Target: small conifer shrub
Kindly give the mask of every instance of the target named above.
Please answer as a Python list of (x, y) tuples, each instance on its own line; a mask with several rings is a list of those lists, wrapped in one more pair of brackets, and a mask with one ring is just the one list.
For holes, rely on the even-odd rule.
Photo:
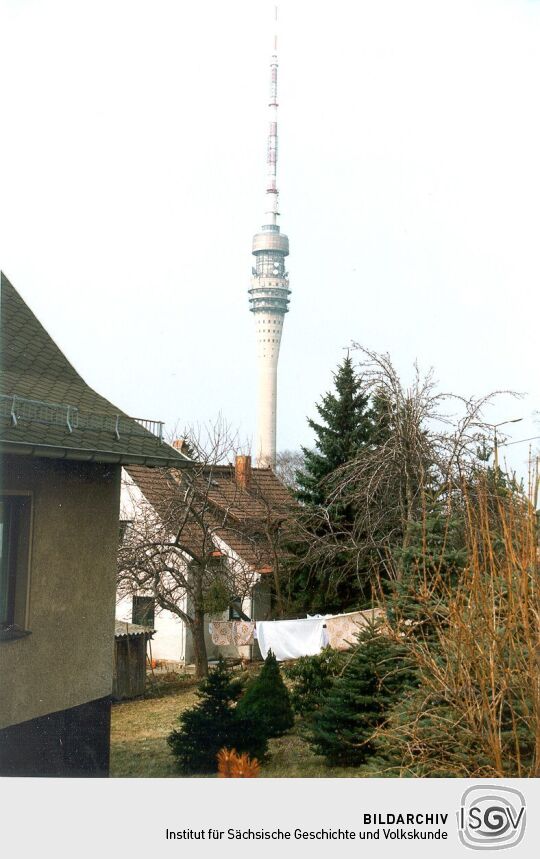
[(294, 725), (294, 717), (289, 692), (283, 680), (278, 663), (273, 653), (270, 650), (260, 672), (248, 686), (237, 706), (237, 712), (240, 717), (247, 718), (259, 724), (267, 737), (279, 737)]
[(292, 682), (291, 701), (295, 713), (305, 717), (321, 706), (326, 696), (334, 684), (336, 679), (342, 672), (349, 656), (325, 646), (319, 654), (301, 657), (285, 669), (286, 676)]
[(320, 709), (315, 712), (308, 734), (310, 744), (316, 753), (324, 755), (329, 765), (354, 766), (362, 764), (375, 752), (375, 731), (386, 719), (390, 710), (406, 689), (414, 685), (414, 674), (403, 647), (383, 634), (375, 623), (363, 630), (358, 637), (359, 642), (342, 675), (338, 678), (325, 699)]
[(201, 684), (197, 693), (199, 701), (194, 707), (182, 713), (179, 719), (180, 727), (172, 731), (167, 740), (180, 771), (194, 773), (215, 772), (218, 752), (224, 747), (234, 748), (241, 753), (245, 752), (262, 760), (267, 750), (267, 739), (264, 731), (256, 720), (238, 714), (234, 705), (240, 696), (243, 684), (241, 680), (233, 677), (222, 659)]

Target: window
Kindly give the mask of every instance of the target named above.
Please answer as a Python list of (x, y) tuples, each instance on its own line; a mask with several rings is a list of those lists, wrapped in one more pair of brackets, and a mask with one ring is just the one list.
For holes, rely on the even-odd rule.
[(242, 598), (234, 596), (230, 598), (229, 605), (229, 620), (239, 620), (248, 621), (251, 619), (242, 611)]
[(132, 611), (132, 623), (138, 625), (145, 626), (153, 628), (155, 620), (155, 600), (153, 597), (141, 596), (133, 596)]
[(0, 496), (0, 640), (16, 638), (27, 634), (24, 628), (26, 624), (28, 577), (31, 498), (27, 496), (5, 496)]
[(124, 520), (120, 519), (119, 522), (119, 541), (121, 545), (124, 541), (126, 533), (126, 529), (133, 524), (133, 520)]

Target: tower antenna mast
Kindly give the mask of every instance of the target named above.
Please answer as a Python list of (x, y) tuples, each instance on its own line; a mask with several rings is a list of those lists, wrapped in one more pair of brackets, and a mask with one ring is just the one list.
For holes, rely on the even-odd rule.
[(278, 10), (277, 4), (274, 8), (274, 23), (273, 52), (271, 57), (270, 70), (269, 119), (267, 153), (267, 189), (266, 189), (268, 204), (266, 212), (271, 223), (276, 224), (279, 211), (279, 192), (277, 186), (278, 131), (278, 110), (277, 89), (278, 67), (278, 37), (277, 32)]
[(252, 252), (255, 258), (250, 292), (250, 309), (255, 315), (258, 361), (258, 413), (255, 453), (259, 467), (274, 467), (276, 462), (277, 386), (277, 368), (284, 318), (288, 310), (290, 292), (288, 274), (285, 268), (285, 258), (289, 253), (289, 242), (287, 236), (281, 233), (277, 221), (279, 213), (279, 197), (277, 184), (278, 132), (278, 101), (277, 6), (274, 6), (274, 19), (273, 50), (270, 63), (270, 77), (269, 120), (267, 148), (267, 173), (265, 219), (262, 229), (253, 238)]

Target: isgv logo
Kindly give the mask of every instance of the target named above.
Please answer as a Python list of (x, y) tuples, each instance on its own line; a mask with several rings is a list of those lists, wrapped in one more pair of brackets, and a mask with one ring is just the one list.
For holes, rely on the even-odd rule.
[(518, 790), (503, 786), (479, 785), (467, 789), (462, 797), (460, 809), (458, 813), (458, 827), (460, 840), (468, 848), (480, 850), (498, 850), (513, 847), (521, 841), (524, 835), (526, 823), (526, 807), (525, 798)]

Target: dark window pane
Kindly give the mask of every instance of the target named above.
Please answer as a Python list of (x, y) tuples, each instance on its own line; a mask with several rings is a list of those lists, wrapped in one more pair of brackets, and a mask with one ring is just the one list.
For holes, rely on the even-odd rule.
[(124, 540), (127, 528), (132, 524), (132, 520), (119, 520), (119, 541), (121, 545)]
[(229, 620), (238, 620), (249, 621), (250, 619), (243, 611), (242, 603), (242, 599), (239, 597), (231, 597), (229, 604)]
[(153, 628), (155, 620), (155, 601), (153, 597), (139, 596), (133, 596), (132, 611), (132, 623)]
[(6, 627), (16, 623), (21, 626), (25, 624), (27, 589), (29, 539), (30, 523), (30, 498), (25, 496), (2, 496), (0, 500), (0, 626)]
[(5, 501), (1, 499), (0, 504), (0, 625), (8, 622), (9, 582), (9, 559), (8, 554), (9, 514), (9, 508)]

